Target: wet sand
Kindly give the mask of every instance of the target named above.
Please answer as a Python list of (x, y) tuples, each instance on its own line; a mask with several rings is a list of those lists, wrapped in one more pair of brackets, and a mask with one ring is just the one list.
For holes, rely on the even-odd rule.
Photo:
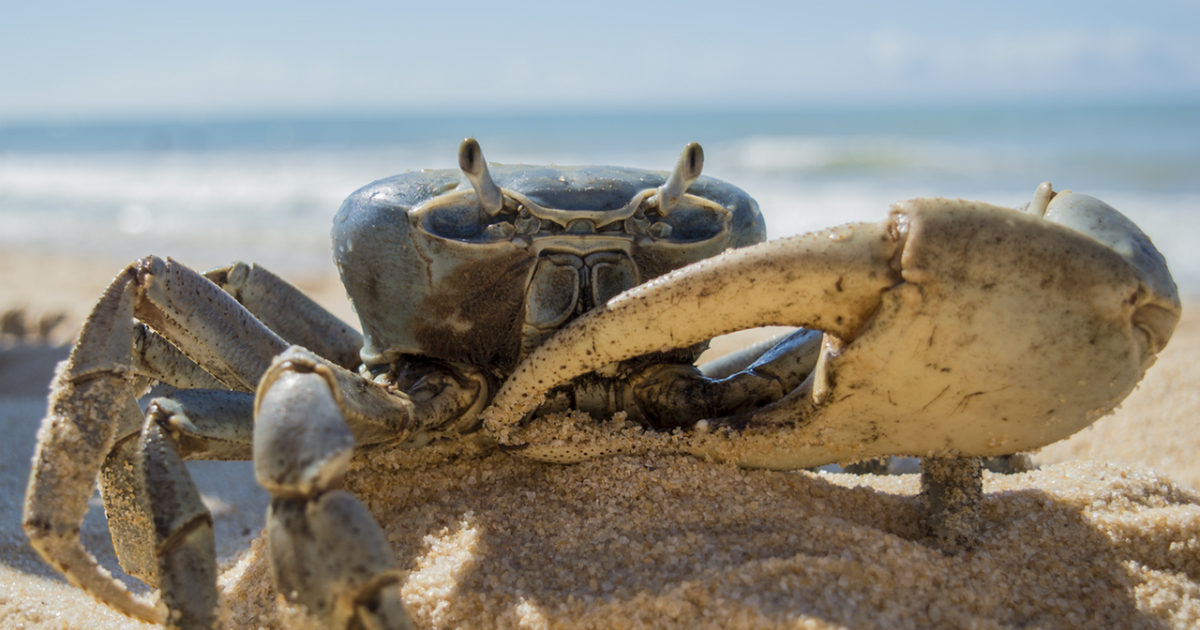
[[(1195, 429), (1200, 412), (1200, 318), (1191, 318), (1192, 308), (1145, 381), (1116, 414), (1034, 456), (1042, 469), (1018, 475), (985, 474), (985, 526), (976, 549), (949, 557), (922, 544), (914, 475), (879, 476), (749, 471), (678, 456), (620, 456), (567, 467), (535, 463), (488, 452), (382, 454), (357, 461), (347, 482), (380, 518), (406, 575), (401, 591), (418, 627), (772, 628), (1037, 627), (1191, 628), (1200, 623), (1200, 461), (1200, 432)], [(65, 351), (55, 345), (65, 341), (122, 262), (61, 260), (10, 252), (0, 254), (0, 310), (21, 306), (33, 322), (43, 313), (65, 312), (68, 318), (45, 345), (6, 338), (0, 357), (0, 422), (6, 438), (0, 465), (0, 628), (149, 628), (109, 610), (68, 584), (34, 554), (20, 529), (20, 511), (37, 424), (44, 412), (49, 371)], [(276, 602), (259, 536), (266, 499), (246, 463), (189, 463), (215, 519), (231, 628), (284, 627), (304, 620)], [(154, 593), (119, 571), (97, 499), (80, 535), (103, 564), (149, 598)], [(353, 318), (334, 277), (297, 282), (344, 318)]]

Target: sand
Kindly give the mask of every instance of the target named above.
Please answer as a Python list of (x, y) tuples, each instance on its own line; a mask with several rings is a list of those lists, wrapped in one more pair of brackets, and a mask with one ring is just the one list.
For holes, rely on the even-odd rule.
[[(985, 474), (984, 530), (975, 550), (949, 557), (924, 546), (918, 531), (917, 477), (749, 471), (673, 455), (619, 456), (567, 467), (529, 462), (489, 452), (385, 454), (357, 461), (347, 482), (381, 519), (405, 574), (401, 591), (418, 627), (890, 628), (897, 627), (1006, 628), (1190, 628), (1200, 625), (1200, 461), (1200, 432), (1193, 429), (1200, 410), (1200, 373), (1193, 359), (1200, 350), (1200, 319), (1192, 308), (1143, 384), (1116, 414), (1034, 456), (1041, 469), (1018, 475)], [(0, 425), (5, 436), (0, 464), (0, 628), (150, 628), (112, 612), (69, 585), (30, 550), (19, 527), (22, 498), (50, 371), (86, 310), (122, 262), (48, 259), (34, 253), (0, 252), (0, 312), (20, 305), (30, 326), (44, 313), (68, 315), (47, 343), (0, 338)], [(189, 465), (216, 520), (231, 628), (275, 628), (303, 622), (298, 612), (281, 607), (273, 592), (260, 534), (267, 496), (254, 485), (248, 463), (197, 462)], [(149, 598), (154, 593), (119, 571), (97, 499), (80, 534), (101, 562)], [(352, 317), (334, 278), (317, 278), (297, 283), (344, 317)]]

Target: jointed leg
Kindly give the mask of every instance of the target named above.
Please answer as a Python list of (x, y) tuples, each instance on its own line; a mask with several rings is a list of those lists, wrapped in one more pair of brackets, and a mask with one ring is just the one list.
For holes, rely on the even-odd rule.
[[(111, 284), (89, 317), (67, 362), (61, 367), (53, 383), (48, 415), (41, 429), (25, 506), (24, 527), (33, 545), (49, 563), (94, 597), (129, 615), (162, 623), (165, 613), (132, 597), (120, 582), (113, 580), (81, 545), (78, 532), (97, 476), (120, 435), (131, 435), (141, 423), (134, 390), (147, 366), (156, 353), (133, 355), (135, 336), (140, 336), (134, 317), (146, 322), (221, 383), (232, 388), (251, 392), (273, 357), (286, 348), (286, 343), (254, 318), (230, 296), (198, 274), (173, 262), (149, 257), (130, 266)], [(188, 367), (149, 375), (153, 378), (204, 380)], [(140, 500), (128, 493), (139, 488), (137, 482), (119, 482), (129, 505)], [(184, 497), (183, 504), (196, 504)]]
[(360, 363), (359, 352), (363, 344), (362, 336), (355, 330), (327, 311), (298, 289), (260, 266), (238, 262), (229, 266), (211, 270), (204, 275), (231, 295), (265, 325), (291, 344), (299, 345), (344, 368), (352, 369)]
[(198, 628), (214, 628), (219, 617), (215, 544), (212, 516), (201, 500), (201, 496), (181, 458), (174, 440), (165, 427), (149, 413), (140, 442), (142, 476), (146, 483), (144, 499), (153, 523), (153, 540), (157, 565), (157, 583), (163, 601), (170, 612), (169, 625), (185, 629)]
[(697, 368), (707, 377), (717, 379), (726, 378), (748, 368), (776, 345), (795, 332), (795, 331), (777, 334), (746, 345), (710, 361), (697, 364)]
[(100, 484), (113, 541), (124, 570), (160, 590), (162, 599), (172, 613), (172, 623), (184, 628), (212, 628), (217, 618), (216, 566), (213, 521), (184, 463), (184, 459), (248, 460), (251, 454), (253, 395), (225, 390), (184, 390), (154, 400), (147, 410), (141, 430), (118, 441), (101, 469)]
[(658, 428), (689, 426), (702, 419), (721, 418), (755, 410), (779, 399), (799, 386), (813, 370), (819, 357), (823, 335), (820, 331), (800, 329), (778, 340), (767, 349), (757, 351), (758, 356), (741, 369), (721, 377), (710, 376), (708, 372), (721, 373), (723, 366), (705, 366), (661, 365), (652, 367), (634, 378), (634, 395), (649, 424)]
[[(137, 375), (149, 381), (163, 382), (181, 389), (202, 389), (215, 390), (226, 389), (226, 386), (181, 352), (169, 342), (144, 324), (139, 323), (134, 326), (133, 343), (130, 366)], [(138, 393), (139, 389), (135, 387), (134, 392)]]
[[(253, 395), (225, 390), (181, 390), (150, 402), (138, 431), (119, 432), (117, 440), (100, 471), (100, 488), (114, 544), (122, 566), (128, 573), (153, 586), (159, 585), (156, 533), (151, 526), (153, 506), (146, 499), (156, 492), (165, 492), (164, 484), (179, 488), (182, 482), (175, 479), (190, 479), (182, 466), (182, 460), (213, 459), (227, 461), (248, 461), (252, 455)], [(152, 442), (157, 450), (169, 449), (174, 452), (166, 469), (145, 470), (145, 458), (153, 453), (150, 449)], [(141, 416), (135, 405), (130, 412)], [(184, 499), (171, 499), (166, 503), (173, 503)], [(156, 432), (152, 438), (150, 428)]]
[[(211, 519), (182, 462), (186, 459), (246, 459), (253, 451), (253, 393), (274, 358), (284, 353), (288, 343), (256, 317), (256, 313), (290, 338), (314, 345), (323, 338), (333, 339), (321, 349), (343, 365), (357, 365), (358, 334), (338, 329), (340, 322), (270, 274), (239, 265), (215, 273), (247, 306), (205, 277), (172, 261), (149, 257), (129, 266), (109, 287), (86, 322), (68, 361), (61, 367), (52, 386), (49, 412), (41, 430), (25, 508), (24, 526), (33, 546), (71, 581), (110, 607), (143, 620), (187, 627), (210, 627), (215, 621), (216, 584)], [(304, 369), (329, 376), (327, 391), (342, 407), (337, 422), (353, 437), (338, 444), (338, 458), (348, 458), (347, 446), (405, 440), (415, 431), (443, 429), (447, 422), (477, 412), (487, 394), (481, 375), (456, 375), (423, 392), (415, 402), (298, 348), (278, 365), (283, 372)], [(80, 543), (79, 531), (98, 473), (121, 561), (130, 573), (160, 587), (166, 609), (140, 602), (102, 568)], [(356, 587), (355, 601), (373, 611), (359, 616), (384, 623), (394, 597), (373, 586)], [(143, 419), (135, 399), (149, 381), (161, 381), (182, 387), (215, 389), (181, 391), (153, 401)], [(298, 481), (297, 490), (326, 492), (332, 476)], [(292, 409), (288, 427), (308, 427), (308, 409)], [(345, 501), (305, 500), (307, 514)], [(289, 308), (297, 311), (296, 319), (288, 320)], [(274, 489), (291, 488), (284, 479)], [(324, 516), (310, 518), (315, 527)]]
[[(330, 628), (407, 628), (411, 626), (398, 595), (398, 565), (382, 530), (358, 499), (338, 489), (356, 442), (347, 418), (360, 425), (372, 417), (411, 417), (412, 405), (393, 395), (348, 397), (339, 386), (336, 369), (317, 361), (301, 348), (294, 348), (284, 355), (264, 378), (258, 402), (254, 441), (256, 477), (274, 496), (268, 516), (268, 536), (274, 579), (284, 597), (304, 606)], [(382, 387), (370, 386), (367, 391), (386, 392)]]
[(974, 457), (948, 457), (926, 457), (921, 459), (921, 499), (926, 509), (924, 528), (933, 545), (946, 553), (955, 553), (969, 549), (978, 538), (981, 517), (983, 488), (982, 481), (982, 459)]

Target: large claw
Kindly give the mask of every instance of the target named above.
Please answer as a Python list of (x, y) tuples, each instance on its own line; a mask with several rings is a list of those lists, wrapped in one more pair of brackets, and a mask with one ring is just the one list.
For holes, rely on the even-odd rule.
[(548, 389), (591, 370), (650, 351), (685, 346), (731, 330), (764, 325), (806, 326), (826, 332), (824, 352), (811, 378), (787, 397), (751, 416), (711, 420), (681, 435), (657, 437), (672, 448), (757, 467), (794, 468), (889, 454), (991, 456), (1035, 449), (1070, 435), (1111, 411), (1131, 392), (1172, 334), (1181, 306), (1163, 257), (1133, 223), (1097, 199), (1069, 193), (1055, 194), (1044, 184), (1026, 212), (962, 200), (920, 199), (894, 204), (888, 219), (880, 224), (855, 224), (739, 250), (688, 267), (620, 295), (560, 331), (526, 359), (500, 391), (486, 420), (500, 440), (536, 458), (539, 446), (524, 437), (522, 421)]

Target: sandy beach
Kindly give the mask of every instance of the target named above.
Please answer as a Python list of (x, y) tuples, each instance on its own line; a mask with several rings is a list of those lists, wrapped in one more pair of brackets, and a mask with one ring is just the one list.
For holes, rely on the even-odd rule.
[[(921, 542), (916, 475), (885, 476), (749, 471), (678, 456), (620, 456), (567, 467), (534, 463), (489, 452), (385, 454), (355, 462), (348, 482), (383, 524), (406, 576), (401, 591), (418, 628), (483, 628), (1193, 628), (1200, 624), (1200, 396), (1200, 315), (1191, 301), (1173, 339), (1138, 389), (1117, 413), (1033, 456), (1040, 469), (1016, 475), (985, 474), (984, 527), (977, 548), (955, 556), (942, 555)], [(65, 315), (47, 339), (0, 339), (0, 422), (5, 436), (0, 464), (0, 628), (149, 628), (93, 601), (37, 558), (20, 530), (20, 514), (34, 441), (52, 368), (98, 294), (127, 261), (50, 258), (34, 252), (0, 251), (0, 312), (21, 308), (29, 330), (45, 315)], [(249, 463), (189, 463), (216, 523), (230, 628), (277, 628), (304, 624), (300, 614), (277, 603), (260, 537), (267, 494), (255, 485)], [(87, 548), (136, 592), (152, 599), (153, 591), (119, 571), (98, 497), (80, 532)], [(355, 321), (335, 276), (289, 279), (348, 321)]]

